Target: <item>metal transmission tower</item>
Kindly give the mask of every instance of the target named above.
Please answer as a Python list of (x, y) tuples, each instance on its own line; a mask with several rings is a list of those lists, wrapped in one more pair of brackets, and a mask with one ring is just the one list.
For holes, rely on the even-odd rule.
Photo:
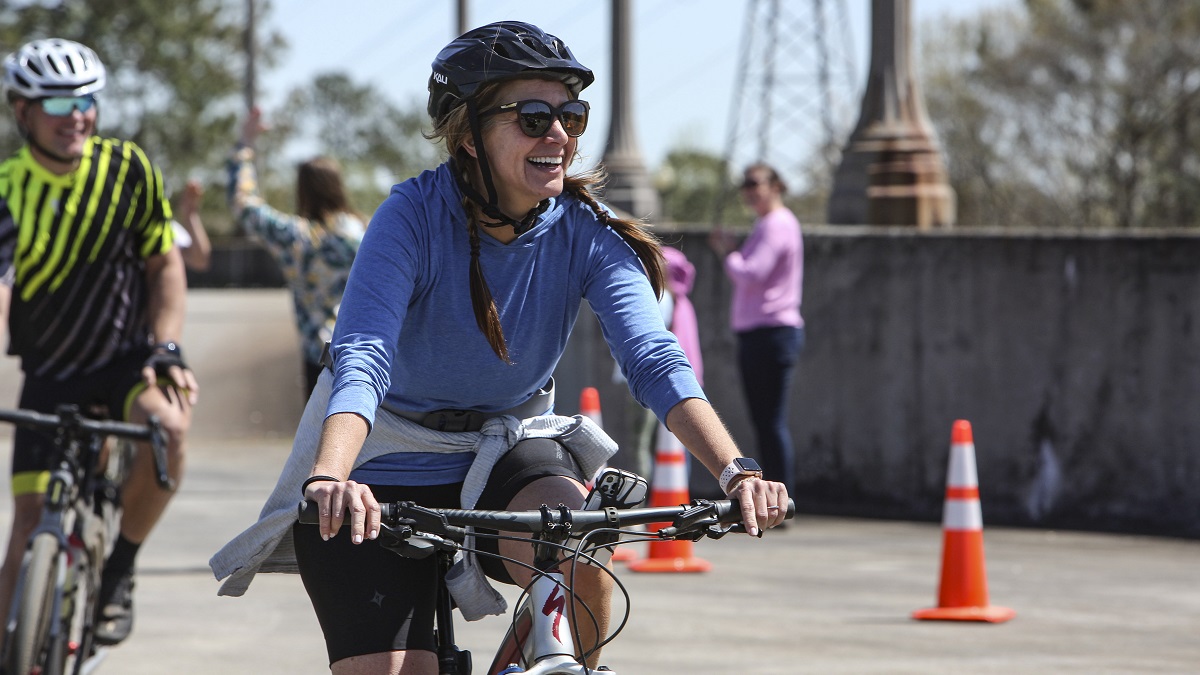
[[(833, 165), (831, 154), (851, 127), (857, 75), (851, 30), (845, 0), (751, 0), (746, 7), (741, 47), (723, 157), (727, 175), (755, 161), (766, 161), (778, 170), (793, 192), (812, 182), (807, 168), (814, 166), (818, 157)], [(722, 186), (714, 213), (714, 223), (720, 222), (734, 191), (727, 185)]]

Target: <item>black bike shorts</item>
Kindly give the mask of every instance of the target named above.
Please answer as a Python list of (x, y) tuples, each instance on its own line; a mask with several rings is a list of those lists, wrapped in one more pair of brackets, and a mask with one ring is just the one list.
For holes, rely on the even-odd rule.
[[(382, 652), (413, 650), (436, 651), (434, 632), (436, 601), (436, 557), (418, 560), (402, 557), (382, 547), (377, 540), (367, 540), (357, 545), (351, 543), (346, 528), (328, 541), (321, 540), (317, 526), (297, 524), (293, 528), (293, 538), (300, 574), (324, 634), (330, 664), (349, 657)], [(560, 475), (584, 480), (573, 458), (555, 440), (532, 439), (519, 443), (496, 464), (476, 506), (481, 509), (504, 509), (522, 487), (541, 477)], [(461, 483), (433, 486), (369, 486), (379, 502), (407, 500), (433, 508), (460, 508)], [(512, 583), (501, 561), (488, 555), (477, 556), (486, 574), (503, 583)], [(477, 538), (479, 549), (496, 552), (495, 539)]]
[[(92, 373), (62, 380), (56, 380), (26, 375), (22, 388), (18, 406), (23, 409), (53, 414), (59, 405), (69, 404), (76, 405), (84, 415), (101, 419), (127, 420), (134, 398), (146, 388), (141, 378), (141, 369), (150, 352), (146, 350), (133, 352)], [(54, 432), (17, 427), (14, 436), (12, 463), (12, 492), (14, 496), (43, 493), (56, 458)]]

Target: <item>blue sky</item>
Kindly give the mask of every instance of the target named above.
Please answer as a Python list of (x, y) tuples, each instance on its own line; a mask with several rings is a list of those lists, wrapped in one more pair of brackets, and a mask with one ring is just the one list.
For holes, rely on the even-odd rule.
[[(649, 169), (657, 167), (669, 149), (684, 145), (720, 154), (725, 146), (747, 2), (740, 0), (631, 0), (635, 133)], [(264, 108), (278, 104), (286, 90), (324, 72), (345, 71), (357, 82), (370, 82), (402, 104), (424, 103), (429, 62), (456, 33), (456, 2), (449, 0), (353, 0), (344, 3), (325, 0), (276, 0), (264, 23), (287, 38), (290, 47), (279, 67), (260, 75)], [(592, 103), (593, 115), (579, 148), (588, 163), (600, 159), (608, 132), (610, 100), (610, 2), (599, 0), (560, 0), (551, 4), (511, 0), (473, 0), (468, 17), (473, 26), (504, 19), (528, 20), (563, 39), (583, 63), (597, 73), (596, 83), (583, 94)], [(859, 76), (853, 88), (860, 92), (869, 60), (869, 0), (825, 0), (829, 3), (844, 2)], [(948, 14), (962, 16), (1014, 0), (912, 0), (914, 24)], [(857, 100), (850, 116), (857, 118)]]

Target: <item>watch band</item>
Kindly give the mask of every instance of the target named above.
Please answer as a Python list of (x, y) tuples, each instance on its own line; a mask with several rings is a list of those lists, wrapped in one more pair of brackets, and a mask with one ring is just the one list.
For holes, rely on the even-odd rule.
[(737, 459), (735, 459), (723, 469), (722, 473), (719, 479), (719, 485), (722, 491), (728, 494), (728, 489), (730, 481), (737, 476), (750, 476), (762, 478), (762, 470), (750, 470), (743, 468)]

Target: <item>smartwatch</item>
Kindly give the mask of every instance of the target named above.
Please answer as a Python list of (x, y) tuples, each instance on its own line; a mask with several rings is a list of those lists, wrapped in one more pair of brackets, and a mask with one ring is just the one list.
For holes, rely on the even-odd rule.
[(738, 476), (751, 476), (762, 479), (763, 474), (762, 469), (754, 459), (746, 457), (738, 457), (724, 468), (719, 479), (719, 485), (722, 491), (728, 494), (728, 487), (731, 480)]

